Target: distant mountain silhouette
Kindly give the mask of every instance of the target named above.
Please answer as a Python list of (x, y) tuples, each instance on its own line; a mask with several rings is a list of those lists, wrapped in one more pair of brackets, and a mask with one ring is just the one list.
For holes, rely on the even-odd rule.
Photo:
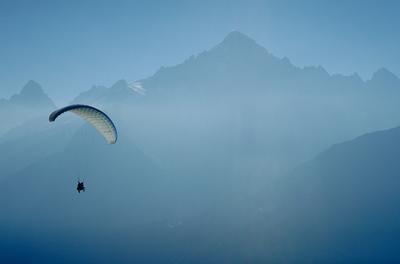
[(338, 74), (330, 75), (322, 66), (314, 67), (315, 66), (301, 68), (295, 66), (285, 57), (281, 59), (270, 53), (263, 47), (247, 36), (237, 31), (233, 31), (226, 36), (222, 42), (209, 50), (189, 58), (181, 64), (170, 67), (162, 67), (152, 76), (140, 81), (150, 95), (158, 92), (164, 95), (174, 96), (178, 89), (180, 93), (199, 95), (198, 93), (209, 91), (214, 94), (222, 89), (224, 97), (238, 89), (241, 93), (250, 93), (260, 91), (288, 91), (292, 93), (300, 93), (311, 92), (315, 94), (328, 92), (333, 93), (347, 93), (355, 91), (362, 97), (364, 90), (368, 85), (388, 86), (396, 86), (400, 91), (400, 81), (394, 74), (383, 68), (377, 71), (369, 82), (365, 82), (356, 74), (349, 76), (345, 76)]
[(119, 80), (113, 85), (109, 88), (102, 86), (94, 86), (89, 90), (82, 93), (75, 98), (72, 102), (73, 103), (105, 105), (113, 105), (115, 106), (128, 104), (132, 104), (138, 101), (141, 95), (136, 91), (124, 80)]
[(89, 104), (96, 101), (101, 100), (101, 99), (105, 94), (108, 88), (104, 86), (93, 86), (92, 88), (86, 91), (81, 93), (75, 98), (73, 100), (71, 103), (72, 104), (80, 103), (83, 104)]
[(27, 121), (31, 120), (49, 112), (50, 111), (56, 109), (55, 105), (51, 99), (45, 94), (42, 88), (39, 84), (34, 81), (29, 81), (22, 89), (19, 94), (15, 94), (8, 100), (4, 99), (0, 100), (0, 121), (2, 124), (0, 128), (0, 135), (8, 131), (18, 125), (20, 125)]

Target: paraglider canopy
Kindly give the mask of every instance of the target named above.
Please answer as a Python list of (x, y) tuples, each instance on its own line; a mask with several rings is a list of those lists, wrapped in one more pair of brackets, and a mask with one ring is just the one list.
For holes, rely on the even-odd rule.
[(98, 132), (104, 137), (109, 144), (115, 144), (118, 136), (116, 128), (114, 124), (110, 118), (106, 114), (100, 110), (94, 107), (87, 105), (76, 104), (74, 105), (70, 105), (57, 110), (51, 113), (49, 117), (49, 121), (53, 122), (61, 115), (66, 112), (71, 112), (79, 116), (95, 127)]

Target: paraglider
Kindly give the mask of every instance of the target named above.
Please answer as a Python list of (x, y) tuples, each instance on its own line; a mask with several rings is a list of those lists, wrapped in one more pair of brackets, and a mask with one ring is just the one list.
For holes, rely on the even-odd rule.
[[(117, 140), (118, 136), (116, 128), (113, 122), (105, 113), (98, 109), (94, 107), (87, 105), (76, 104), (74, 105), (70, 105), (59, 109), (51, 113), (49, 117), (49, 121), (53, 122), (61, 115), (67, 112), (71, 112), (77, 115), (85, 120), (90, 124), (104, 137), (108, 144), (115, 144)], [(78, 180), (77, 188), (78, 194), (82, 191), (85, 192), (85, 187), (83, 181)]]
[(77, 105), (72, 105), (64, 107), (55, 111), (50, 114), (49, 119), (50, 122), (54, 122), (60, 115), (67, 112), (71, 112), (79, 116), (84, 119), (89, 123), (96, 128), (99, 133), (104, 137), (109, 144), (115, 144), (117, 140), (118, 134), (117, 136), (117, 131), (114, 124), (110, 118), (106, 114), (100, 110), (94, 107), (88, 105), (84, 105), (76, 104)]
[(78, 193), (82, 192), (81, 191), (85, 192), (85, 189), (84, 182), (82, 182), (78, 181), (77, 188)]

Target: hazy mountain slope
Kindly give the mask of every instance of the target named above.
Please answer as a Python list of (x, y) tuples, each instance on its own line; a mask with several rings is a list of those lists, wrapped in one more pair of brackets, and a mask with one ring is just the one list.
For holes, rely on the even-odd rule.
[(0, 143), (0, 179), (2, 179), (9, 176), (15, 172), (37, 162), (47, 158), (52, 155), (63, 150), (70, 141), (76, 131), (82, 123), (77, 122), (67, 123), (61, 121), (56, 124), (50, 124), (46, 116), (43, 116), (33, 119), (16, 128), (13, 129), (3, 137)]
[[(45, 261), (62, 263), (95, 261), (99, 263), (107, 263), (128, 256), (134, 259), (148, 255), (140, 251), (150, 243), (157, 243), (149, 238), (156, 235), (155, 230), (166, 233), (170, 229), (169, 225), (176, 223), (171, 215), (175, 215), (178, 196), (168, 174), (159, 169), (158, 165), (140, 151), (122, 132), (117, 145), (108, 145), (104, 140), (93, 128), (86, 126), (76, 132), (63, 150), (50, 156), (46, 156), (2, 180), (0, 187), (0, 205), (3, 211), (0, 217), (0, 232), (2, 236), (0, 244), (6, 252), (0, 255), (0, 261), (6, 263), (19, 259), (30, 262)], [(85, 193), (78, 194), (75, 189), (78, 177), (85, 181), (87, 189)], [(57, 139), (49, 136), (47, 145), (57, 144)], [(109, 259), (118, 250), (126, 254)], [(80, 257), (76, 260), (77, 253)]]
[[(24, 228), (31, 225), (37, 228), (46, 221), (62, 228), (71, 225), (77, 227), (95, 228), (93, 225), (109, 221), (108, 225), (113, 225), (114, 213), (125, 213), (125, 217), (119, 220), (126, 225), (131, 221), (131, 223), (145, 221), (160, 213), (161, 207), (155, 212), (147, 209), (154, 202), (160, 202), (159, 197), (165, 195), (165, 192), (161, 193), (155, 191), (167, 180), (154, 163), (122, 135), (117, 145), (109, 145), (90, 127), (85, 126), (78, 131), (64, 149), (57, 153), (50, 156), (45, 156), (40, 160), (4, 179), (1, 186), (1, 196), (8, 199), (3, 199), (2, 206), (8, 213), (2, 216), (3, 220), (10, 218), (18, 222), (22, 220)], [(85, 180), (87, 187), (87, 192), (78, 196), (75, 189), (78, 178)], [(92, 219), (92, 223), (85, 222), (79, 223), (80, 219), (77, 214)], [(48, 138), (47, 145), (57, 144), (57, 138)], [(102, 218), (95, 221), (97, 214), (102, 214)], [(64, 219), (69, 216), (71, 221)], [(146, 212), (146, 217), (142, 214)]]
[(396, 241), (399, 234), (400, 207), (398, 201), (400, 197), (399, 193), (400, 183), (400, 164), (398, 160), (400, 153), (400, 128), (392, 129), (368, 134), (345, 143), (336, 145), (320, 155), (314, 160), (299, 168), (281, 182), (281, 188), (277, 189), (275, 198), (281, 206), (274, 216), (280, 216), (275, 220), (281, 224), (282, 241), (291, 241), (291, 246), (286, 250), (293, 262), (296, 258), (309, 261), (324, 262), (336, 262), (344, 260), (354, 262), (399, 262), (400, 256), (396, 252), (397, 245)]

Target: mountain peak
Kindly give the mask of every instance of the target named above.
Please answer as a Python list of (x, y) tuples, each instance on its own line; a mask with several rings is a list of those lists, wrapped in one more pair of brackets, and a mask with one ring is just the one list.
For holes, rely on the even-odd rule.
[(393, 73), (387, 69), (383, 67), (379, 69), (373, 74), (372, 79), (377, 79), (375, 78), (382, 79), (398, 79), (398, 77)]
[(10, 103), (16, 104), (29, 107), (37, 107), (44, 108), (48, 107), (50, 108), (54, 108), (55, 106), (51, 99), (46, 95), (42, 88), (40, 84), (32, 80), (29, 80), (24, 86), (21, 90), (19, 94), (14, 95), (9, 99)]
[(384, 67), (383, 67), (379, 69), (374, 73), (375, 74), (371, 77), (374, 78), (382, 76), (386, 77), (389, 76), (393, 78), (393, 77), (398, 78), (395, 74)]
[(248, 36), (238, 31), (232, 31), (226, 36), (220, 44), (219, 46), (231, 49), (236, 49), (247, 50), (255, 47), (255, 48), (259, 49), (260, 48), (265, 49), (258, 45), (255, 40), (252, 39)]
[(129, 85), (127, 81), (123, 79), (118, 81), (108, 90), (107, 95), (108, 100), (109, 100), (117, 102), (121, 102), (131, 99), (129, 98), (134, 98), (137, 94)]
[(114, 84), (112, 86), (110, 89), (115, 89), (119, 90), (120, 89), (124, 89), (128, 88), (128, 84), (126, 80), (122, 79), (118, 81)]
[(255, 41), (245, 34), (235, 30), (233, 31), (232, 31), (224, 38), (223, 42), (227, 42), (234, 41), (234, 42), (239, 41), (244, 41), (248, 42), (255, 43)]
[(44, 92), (40, 84), (32, 80), (30, 80), (24, 85), (20, 92), (20, 95), (24, 94), (27, 95), (44, 94)]
[(388, 87), (396, 88), (396, 89), (400, 88), (400, 78), (386, 68), (379, 68), (373, 75), (369, 83), (373, 85), (381, 87), (381, 86)]

